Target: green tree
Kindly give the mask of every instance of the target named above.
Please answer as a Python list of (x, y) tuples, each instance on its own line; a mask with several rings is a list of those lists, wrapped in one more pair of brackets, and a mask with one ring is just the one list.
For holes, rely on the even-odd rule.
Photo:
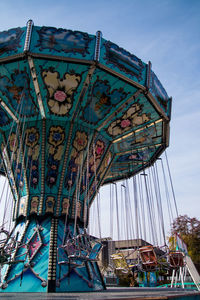
[(185, 243), (186, 244), (188, 249), (188, 253), (192, 259), (194, 263), (200, 264), (200, 221), (196, 218), (191, 218), (186, 215), (182, 215), (184, 216), (178, 216), (173, 222), (171, 228), (171, 235), (178, 234)]

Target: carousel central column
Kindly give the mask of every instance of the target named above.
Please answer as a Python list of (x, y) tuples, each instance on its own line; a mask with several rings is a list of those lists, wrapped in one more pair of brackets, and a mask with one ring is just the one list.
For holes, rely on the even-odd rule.
[[(11, 187), (16, 199), (14, 216), (16, 223), (14, 234), (23, 246), (15, 249), (15, 264), (4, 267), (4, 274), (2, 280), (2, 290), (8, 292), (14, 291), (33, 292), (52, 292), (102, 290), (104, 286), (96, 260), (97, 255), (101, 248), (100, 244), (96, 245), (96, 254), (93, 249), (95, 242), (91, 242), (85, 230), (87, 223), (89, 204), (96, 194), (100, 183), (100, 179), (105, 175), (108, 164), (109, 148), (106, 149), (100, 135), (88, 134), (85, 128), (79, 129), (77, 124), (65, 124), (44, 119), (37, 122), (31, 122), (23, 124), (24, 132), (19, 129), (22, 125), (14, 129), (8, 139), (8, 145), (4, 144), (4, 158), (9, 174), (13, 174), (17, 168), (19, 176), (9, 176)], [(71, 136), (75, 125), (78, 129)]]

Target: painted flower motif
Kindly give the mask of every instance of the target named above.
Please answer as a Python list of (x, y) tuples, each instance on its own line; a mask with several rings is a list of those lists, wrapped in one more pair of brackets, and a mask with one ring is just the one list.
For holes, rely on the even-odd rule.
[(53, 212), (55, 202), (55, 198), (50, 196), (48, 198), (47, 196), (46, 205), (46, 212), (54, 213)]
[(66, 97), (67, 97), (65, 92), (58, 90), (54, 93), (54, 99), (60, 102), (61, 102), (65, 101)]
[(59, 126), (52, 126), (50, 129), (48, 142), (55, 147), (56, 147), (63, 143), (65, 137), (65, 133), (63, 128)]
[(16, 103), (20, 103), (22, 96), (23, 87), (19, 87), (15, 85), (14, 85), (10, 87), (9, 86), (8, 90), (12, 95), (13, 93), (13, 99), (14, 99), (18, 102)]
[(69, 111), (71, 109), (74, 92), (75, 92), (81, 80), (81, 76), (80, 75), (65, 73), (63, 78), (59, 79), (60, 75), (58, 72), (47, 71), (43, 71), (42, 75), (43, 77), (48, 90), (49, 96), (47, 103), (51, 112), (57, 115), (66, 115)]
[(35, 176), (32, 180), (33, 184), (35, 184), (39, 181), (38, 180)]
[(18, 146), (18, 141), (15, 133), (11, 133), (10, 138), (9, 136), (9, 140), (10, 150), (13, 152), (15, 152)]
[(99, 140), (96, 142), (95, 148), (95, 152), (96, 158), (100, 158), (104, 151), (105, 147), (105, 145), (103, 141)]
[(37, 144), (38, 144), (39, 137), (39, 133), (37, 128), (33, 127), (29, 128), (26, 131), (26, 145), (32, 148)]
[(121, 123), (121, 127), (124, 128), (129, 127), (131, 123), (129, 119), (124, 119), (126, 120), (122, 120)]
[(130, 161), (131, 160), (138, 158), (137, 157), (137, 155), (136, 154), (132, 154), (128, 157)]
[(73, 145), (74, 147), (78, 152), (83, 150), (86, 147), (87, 143), (87, 136), (85, 132), (77, 131), (76, 134), (75, 138), (73, 142)]
[(72, 180), (68, 180), (68, 184), (70, 187), (73, 183)]
[(67, 198), (63, 198), (62, 207), (62, 213), (68, 214), (70, 205), (70, 200)]
[(146, 124), (150, 119), (151, 121), (151, 115), (149, 114), (143, 113), (142, 108), (143, 110), (143, 106), (142, 105), (138, 103), (134, 103), (124, 114), (120, 119), (117, 119), (112, 122), (109, 126), (107, 130), (108, 134), (112, 136), (116, 136), (121, 135), (128, 131), (132, 128), (136, 129), (139, 126), (143, 124)]
[(55, 178), (54, 177), (50, 177), (49, 181), (51, 182), (49, 183), (54, 183), (55, 182)]
[(24, 182), (22, 181), (19, 182), (19, 187), (22, 188), (24, 184)]
[(39, 202), (39, 197), (38, 196), (34, 196), (33, 198), (32, 196), (31, 202), (31, 206), (30, 213), (37, 213), (37, 210)]
[(53, 170), (57, 170), (57, 166), (56, 165), (52, 165), (51, 168)]

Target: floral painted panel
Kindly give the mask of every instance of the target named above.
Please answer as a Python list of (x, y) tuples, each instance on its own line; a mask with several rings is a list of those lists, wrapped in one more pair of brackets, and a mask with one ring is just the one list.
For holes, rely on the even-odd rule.
[(123, 105), (127, 98), (131, 96), (136, 90), (132, 87), (122, 82), (111, 76), (106, 75), (104, 72), (100, 75), (94, 76), (94, 81), (91, 82), (90, 91), (88, 92), (86, 104), (85, 102), (81, 115), (81, 119), (85, 122), (92, 125), (96, 126), (101, 124), (109, 115), (114, 112), (119, 105)]
[(37, 115), (39, 110), (38, 109), (36, 97), (34, 94), (34, 89), (27, 63), (22, 63), (22, 68), (19, 69), (19, 65), (15, 63), (11, 63), (8, 67), (1, 65), (0, 68), (0, 94), (2, 99), (11, 110), (14, 114), (20, 117), (24, 116), (25, 117), (32, 117)]
[(48, 98), (47, 102), (49, 109), (50, 113), (55, 115), (62, 116), (67, 115), (72, 107), (73, 103), (73, 96), (79, 84), (80, 84), (81, 78), (80, 74), (75, 74), (74, 72), (66, 73), (60, 78), (60, 74), (56, 71), (50, 70), (46, 71), (43, 71), (42, 74), (43, 79), (48, 91)]
[(66, 187), (68, 191), (72, 191), (73, 186), (75, 186), (76, 182), (76, 177), (80, 175), (81, 169), (85, 158), (86, 152), (86, 150), (88, 146), (88, 134), (86, 131), (82, 130), (77, 130), (74, 135), (73, 139), (72, 140), (72, 146), (70, 150), (69, 160), (68, 161), (68, 165), (65, 176), (65, 187)]
[(63, 156), (65, 140), (65, 128), (59, 125), (57, 126), (51, 126), (49, 130), (48, 137), (48, 148), (47, 167), (46, 184), (50, 187), (52, 188), (56, 183), (58, 177), (59, 167), (61, 161)]

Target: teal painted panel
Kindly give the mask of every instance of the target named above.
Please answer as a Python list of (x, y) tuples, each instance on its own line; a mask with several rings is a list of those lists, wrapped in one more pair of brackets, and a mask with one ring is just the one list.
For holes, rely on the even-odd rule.
[(26, 33), (26, 28), (21, 28), (17, 27), (19, 28), (14, 28), (10, 29), (7, 31), (0, 32), (0, 59), (5, 57), (10, 56), (16, 55), (22, 53), (24, 49), (24, 44)]
[[(82, 168), (81, 170), (79, 164), (84, 167), (84, 163), (86, 162), (88, 147), (88, 145), (90, 145), (94, 132), (92, 132), (87, 128), (77, 124), (77, 125), (73, 127), (73, 129), (69, 145), (69, 150), (68, 154), (67, 167), (64, 174), (64, 179), (62, 193), (67, 196), (71, 198), (73, 194), (74, 194), (76, 190), (76, 186), (78, 182), (80, 174), (80, 173), (84, 172)], [(71, 211), (72, 207), (70, 207)]]
[(9, 125), (10, 125), (12, 121), (11, 117), (9, 117), (9, 116), (5, 109), (1, 107), (0, 108), (0, 126), (1, 130), (5, 131), (9, 129)]
[(45, 194), (48, 195), (48, 194), (53, 195), (57, 198), (58, 190), (60, 182), (60, 177), (63, 169), (64, 157), (69, 137), (68, 138), (69, 133), (70, 123), (58, 121), (60, 122), (55, 121), (51, 121), (47, 122), (46, 127), (46, 136), (45, 159)]
[(171, 100), (168, 95), (166, 91), (159, 80), (155, 73), (152, 71), (151, 70), (150, 83), (150, 89), (149, 89), (152, 94), (157, 101), (158, 103), (168, 116), (170, 116), (171, 110)]
[(142, 85), (145, 85), (146, 81), (146, 64), (141, 61), (141, 59), (115, 44), (109, 41), (102, 39), (101, 43), (100, 54), (100, 63), (101, 63), (106, 66), (124, 76), (125, 76)]
[(106, 122), (105, 127), (101, 129), (104, 130), (104, 135), (111, 140), (114, 140), (126, 135), (130, 134), (135, 131), (138, 131), (145, 126), (149, 126), (151, 123), (156, 121), (160, 119), (159, 115), (151, 104), (142, 93), (139, 96), (126, 103), (122, 108), (113, 118)]
[[(82, 292), (87, 291), (99, 291), (104, 289), (102, 284), (102, 280), (100, 274), (98, 266), (95, 262), (90, 262), (86, 260), (84, 261), (80, 261), (76, 260), (76, 266), (72, 261), (70, 266), (69, 261), (66, 251), (59, 247), (68, 241), (73, 238), (74, 230), (74, 224), (68, 224), (65, 229), (63, 220), (59, 220), (58, 227), (58, 232), (57, 243), (59, 251), (58, 259), (58, 263), (62, 261), (63, 262), (67, 262), (62, 264), (57, 264), (56, 274), (56, 292), (65, 292), (78, 291)], [(83, 229), (79, 227), (79, 231), (74, 234), (83, 234)], [(91, 245), (87, 244), (87, 248)], [(64, 232), (65, 234), (64, 239), (63, 238)]]
[(34, 88), (31, 77), (29, 66), (27, 61), (22, 61), (20, 62), (13, 62), (6, 65), (0, 65), (0, 97), (5, 103), (16, 117), (23, 121), (27, 120), (24, 118), (29, 118), (29, 121), (37, 117), (39, 111), (36, 97)]
[(92, 60), (94, 59), (95, 41), (95, 36), (82, 32), (78, 31), (74, 31), (60, 28), (59, 29), (52, 27), (42, 27), (34, 26), (33, 29), (31, 39), (30, 51), (34, 53), (38, 53), (50, 55), (55, 56), (60, 56), (74, 58), (79, 59)]
[[(20, 240), (21, 236), (24, 236), (22, 240), (22, 246), (19, 247), (15, 255), (15, 263), (9, 267), (5, 264), (2, 276), (7, 272), (6, 278), (4, 278), (4, 282), (8, 286), (4, 289), (1, 289), (1, 292), (47, 292), (47, 286), (43, 282), (47, 282), (48, 276), (49, 247), (50, 236), (51, 220), (52, 219), (48, 218), (41, 222), (31, 220), (27, 228), (25, 227), (25, 223), (23, 222), (17, 225), (14, 232), (15, 236), (19, 232), (18, 236), (18, 240)], [(24, 262), (17, 262), (21, 260), (24, 260)]]
[(25, 293), (38, 292), (40, 293), (47, 292), (47, 288), (41, 286), (41, 281), (33, 275), (33, 273), (28, 269), (29, 270), (25, 271), (22, 279), (22, 282), (20, 278), (17, 278), (10, 282), (7, 288), (2, 290), (1, 288), (0, 292), (11, 293), (18, 293), (22, 292)]
[(108, 122), (107, 121), (108, 117), (115, 113), (119, 107), (123, 105), (125, 101), (129, 98), (136, 92), (136, 88), (126, 83), (118, 78), (99, 69), (96, 69), (92, 77), (87, 93), (82, 102), (82, 109), (80, 113), (80, 118), (84, 123), (89, 125), (93, 128), (97, 128)]

